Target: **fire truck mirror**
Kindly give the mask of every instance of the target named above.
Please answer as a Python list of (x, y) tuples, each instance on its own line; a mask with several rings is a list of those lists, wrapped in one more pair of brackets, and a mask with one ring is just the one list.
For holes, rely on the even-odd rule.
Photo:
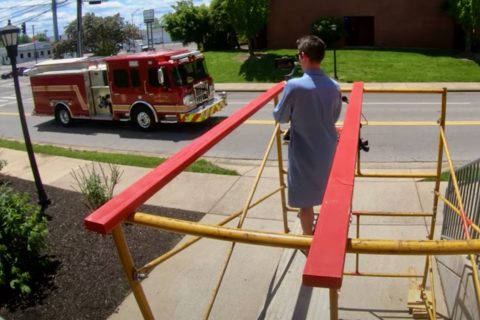
[(158, 71), (158, 80), (159, 84), (163, 86), (165, 81), (164, 77), (164, 73), (163, 68), (159, 68)]

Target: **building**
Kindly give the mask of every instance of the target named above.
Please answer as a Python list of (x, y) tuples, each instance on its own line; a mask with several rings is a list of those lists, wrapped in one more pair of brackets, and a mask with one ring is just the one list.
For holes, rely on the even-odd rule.
[[(21, 63), (35, 60), (35, 51), (37, 55), (37, 59), (45, 59), (52, 58), (52, 45), (48, 42), (36, 42), (35, 45), (32, 43), (22, 44), (18, 46), (17, 63)], [(2, 47), (0, 50), (0, 63), (3, 65), (9, 65), (10, 61), (7, 54), (6, 49)]]
[(267, 28), (267, 47), (272, 48), (287, 48), (295, 46), (295, 40), (301, 36), (310, 33), (311, 24), (321, 16), (335, 16), (344, 20), (347, 33), (343, 44), (349, 46), (408, 48), (438, 48), (453, 49), (461, 36), (453, 21), (442, 7), (442, 0), (335, 0), (325, 0), (321, 1), (311, 0), (275, 0), (270, 2), (269, 14)]

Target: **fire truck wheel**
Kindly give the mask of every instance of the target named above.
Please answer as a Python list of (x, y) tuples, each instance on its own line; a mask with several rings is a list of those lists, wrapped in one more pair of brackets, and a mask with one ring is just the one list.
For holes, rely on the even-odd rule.
[(155, 119), (153, 114), (150, 109), (147, 109), (149, 108), (142, 106), (144, 107), (138, 107), (134, 110), (132, 118), (131, 118), (134, 123), (142, 130), (147, 131), (151, 130), (154, 126), (155, 122)]
[(56, 122), (61, 125), (65, 127), (71, 126), (72, 120), (71, 116), (67, 108), (64, 106), (59, 105), (59, 106), (56, 107), (55, 118)]

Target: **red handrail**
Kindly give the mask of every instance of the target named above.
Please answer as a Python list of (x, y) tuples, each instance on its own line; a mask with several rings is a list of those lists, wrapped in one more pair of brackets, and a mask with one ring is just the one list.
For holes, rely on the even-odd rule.
[(241, 109), (217, 125), (172, 156), (156, 168), (141, 178), (101, 207), (85, 218), (84, 222), (87, 229), (100, 233), (105, 234), (109, 232), (123, 221), (147, 200), (174, 178), (197, 159), (265, 105), (275, 96), (279, 94), (283, 89), (285, 82), (281, 82), (256, 98)]
[(363, 98), (363, 83), (354, 83), (340, 138), (334, 158), (328, 182), (309, 253), (303, 273), (303, 283), (308, 286), (332, 288), (340, 288), (342, 282), (347, 240), (351, 213), (355, 173), (355, 167), (358, 149), (361, 113)]

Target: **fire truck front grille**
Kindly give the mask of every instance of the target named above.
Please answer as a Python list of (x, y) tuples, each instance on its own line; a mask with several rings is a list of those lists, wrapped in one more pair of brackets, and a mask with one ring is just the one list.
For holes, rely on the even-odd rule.
[(209, 93), (208, 82), (201, 82), (195, 85), (194, 84), (194, 88), (195, 100), (197, 105), (202, 103), (208, 100), (209, 98)]

